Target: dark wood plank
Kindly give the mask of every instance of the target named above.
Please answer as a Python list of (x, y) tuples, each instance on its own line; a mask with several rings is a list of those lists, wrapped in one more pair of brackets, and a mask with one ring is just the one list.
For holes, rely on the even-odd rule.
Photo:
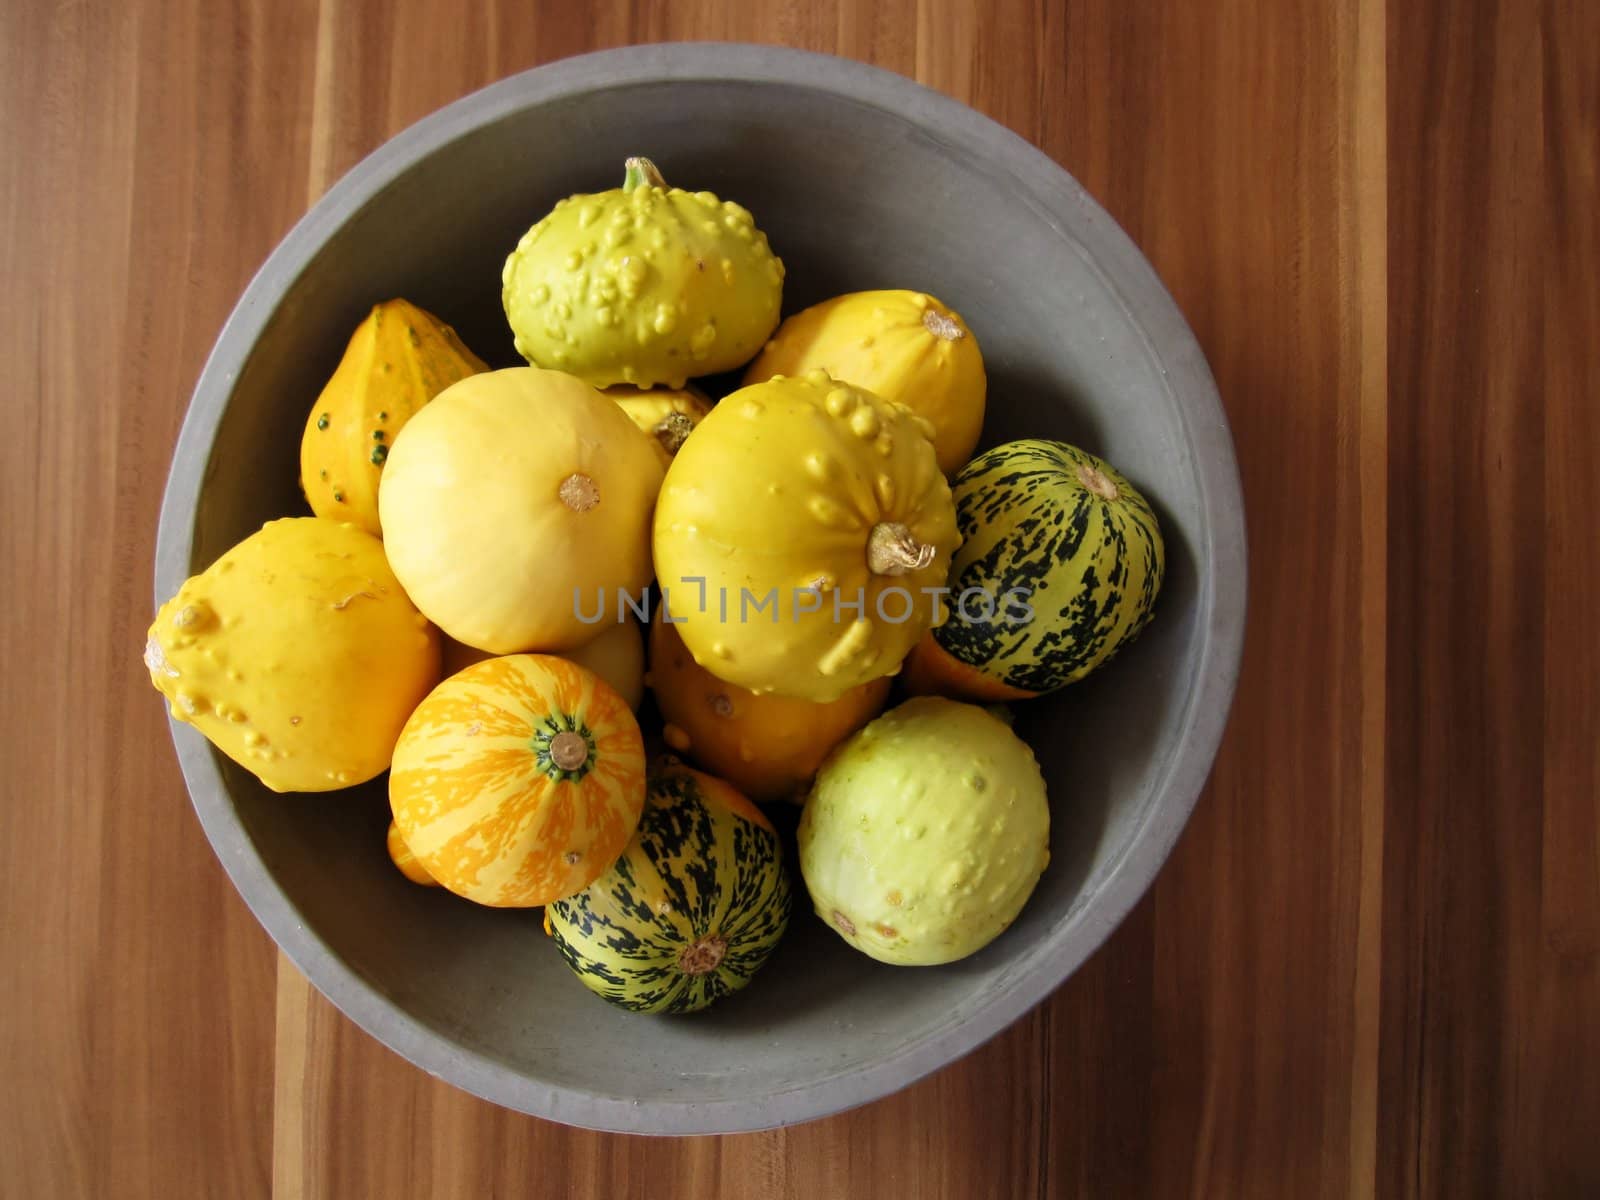
[(1250, 626), (1235, 713), (1211, 785), (1153, 895), (1150, 918), (1125, 925), (1099, 959), (1063, 988), (1051, 1010), (1058, 1050), (1051, 1105), (1068, 1137), (1083, 1110), (1055, 1099), (1067, 1085), (1087, 1104), (1114, 1102), (1060, 1166), (1078, 1195), (1357, 1195), (1370, 1188), (1376, 993), (1376, 920), (1362, 921), (1364, 895), (1374, 915), (1381, 826), (1384, 480), (1382, 130), (1362, 127), (1358, 115), (1382, 104), (1381, 39), (1373, 6), (1182, 4), (1072, 5), (1060, 34), (1067, 110), (1050, 109), (1043, 144), (1103, 199), (1160, 271), (1205, 347), (1234, 428), (1251, 526)]
[(1549, 1196), (1600, 1193), (1600, 1164), (1592, 1115), (1600, 1111), (1600, 638), (1596, 632), (1596, 512), (1600, 512), (1600, 348), (1600, 284), (1594, 270), (1600, 256), (1600, 57), (1600, 9), (1578, 0), (1550, 5), (1542, 33), (1543, 126), (1548, 230), (1544, 287), (1544, 528), (1545, 532), (1543, 749), (1544, 757), (1538, 961), (1525, 1088), (1516, 1095), (1528, 1114), (1519, 1124), (1533, 1189)]
[(1390, 6), (1391, 468), (1388, 862), (1385, 871), (1382, 1185), (1392, 1195), (1578, 1196), (1600, 1189), (1592, 1116), (1600, 1107), (1595, 1058), (1600, 992), (1596, 961), (1600, 884), (1596, 839), (1597, 770), (1594, 522), (1595, 356), (1595, 244), (1597, 114), (1593, 47), (1600, 41), (1593, 5), (1532, 7), (1491, 1)]

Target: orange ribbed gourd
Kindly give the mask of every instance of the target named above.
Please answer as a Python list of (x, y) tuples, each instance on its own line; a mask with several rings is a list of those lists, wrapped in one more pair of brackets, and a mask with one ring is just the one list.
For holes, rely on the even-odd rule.
[(401, 837), (428, 875), (450, 891), (481, 904), (499, 907), (536, 907), (576, 893), (604, 873), (621, 854), (638, 824), (645, 797), (645, 758), (640, 728), (626, 702), (592, 671), (552, 655), (520, 654), (488, 659), (447, 678), (422, 701), (405, 726), (395, 751), (389, 786), (392, 813)]

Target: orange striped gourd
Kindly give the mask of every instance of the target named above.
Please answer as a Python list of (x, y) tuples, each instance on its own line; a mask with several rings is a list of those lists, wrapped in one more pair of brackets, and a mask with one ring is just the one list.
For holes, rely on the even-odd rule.
[(593, 672), (560, 658), (532, 653), (487, 659), (444, 680), (423, 700), (406, 724), (395, 751), (389, 786), (392, 813), (401, 836), (427, 874), (452, 892), (479, 903), (499, 907), (537, 907), (578, 892), (606, 871), (623, 851), (640, 819), (645, 795), (644, 750), (639, 726), (625, 701)]

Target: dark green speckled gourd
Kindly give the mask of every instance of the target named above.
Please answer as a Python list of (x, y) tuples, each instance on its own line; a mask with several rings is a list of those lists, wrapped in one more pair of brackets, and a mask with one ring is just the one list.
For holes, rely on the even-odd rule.
[(1154, 511), (1130, 482), (1103, 460), (1063, 442), (1028, 438), (998, 446), (974, 458), (959, 472), (953, 489), (962, 544), (953, 559), (949, 616), (919, 644), (906, 664), (905, 680), (912, 693), (935, 692), (973, 700), (1004, 700), (1038, 696), (1084, 678), (1128, 644), (1149, 621), (1164, 574), (1164, 543)]
[(582, 892), (548, 906), (549, 927), (567, 963), (587, 987), (604, 998), (634, 1012), (683, 1013), (699, 1010), (746, 985), (775, 949), (786, 928), (793, 901), (778, 836), (761, 811), (726, 783), (674, 763), (652, 769), (643, 817), (631, 842), (613, 867)]

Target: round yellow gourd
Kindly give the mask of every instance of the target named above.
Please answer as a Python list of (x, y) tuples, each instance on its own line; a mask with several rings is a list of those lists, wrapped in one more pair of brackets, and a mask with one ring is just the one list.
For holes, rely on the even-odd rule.
[(716, 676), (753, 691), (827, 702), (872, 679), (893, 674), (933, 619), (936, 588), (943, 586), (958, 538), (951, 492), (936, 462), (924, 419), (817, 369), (800, 378), (778, 378), (737, 391), (718, 404), (676, 455), (662, 488), (655, 519), (655, 565), (679, 633), (695, 660)]
[(980, 707), (935, 697), (917, 697), (884, 714), (838, 747), (819, 772), (797, 831), (800, 867), (816, 913), (850, 944), (877, 960), (896, 965), (937, 965), (969, 956), (1001, 934), (1019, 915), (1049, 861), (1050, 813), (1045, 782), (1031, 750), (1003, 721)]
[(659, 610), (650, 632), (650, 686), (665, 725), (662, 738), (669, 749), (686, 756), (754, 801), (800, 801), (823, 759), (840, 742), (879, 713), (887, 698), (892, 684), (887, 676), (862, 684), (827, 704), (769, 694), (759, 695), (717, 678), (692, 659), (677, 633), (677, 627), (662, 620)]
[(389, 562), (419, 608), (452, 638), (498, 655), (532, 649), (556, 652), (591, 640), (597, 627), (580, 619), (602, 601), (614, 615), (619, 589), (637, 596), (651, 579), (650, 520), (663, 471), (651, 440), (609, 398), (571, 375), (534, 368), (514, 368), (470, 376), (449, 388), (413, 417), (390, 451), (379, 500)]
[(696, 388), (640, 388), (629, 385), (617, 385), (605, 389), (605, 394), (612, 397), (635, 423), (655, 441), (664, 468), (668, 465), (682, 443), (711, 409), (712, 403)]
[[(632, 710), (637, 711), (643, 701), (645, 668), (644, 636), (638, 623), (631, 618), (616, 622), (611, 619), (614, 614), (608, 613), (603, 624), (591, 627), (601, 630), (594, 638), (578, 647), (562, 651), (559, 657), (592, 671), (620, 695)], [(448, 676), (493, 656), (488, 652), (446, 638), (443, 647), (444, 675)]]
[(531, 364), (570, 371), (598, 387), (621, 383), (681, 388), (688, 378), (733, 370), (753, 357), (778, 323), (784, 268), (747, 210), (710, 193), (669, 188), (647, 158), (628, 159), (623, 187), (565, 199), (524, 234), (504, 265), (502, 299), (517, 349)]
[(386, 562), (382, 542), (352, 525), (314, 517), (275, 520), (233, 547), (202, 573), (188, 579), (158, 613), (149, 631), (144, 658), (154, 685), (169, 701), (173, 718), (193, 725), (224, 753), (275, 791), (324, 792), (364, 782), (386, 769), (405, 720), (440, 676), (438, 632), (414, 607)]
[(934, 425), (933, 440), (941, 471), (952, 476), (968, 461), (979, 439), (986, 408), (986, 374), (977, 340), (960, 316), (927, 293), (901, 290), (876, 290), (848, 294), (822, 302), (787, 319), (745, 373), (747, 386), (779, 375), (796, 375), (817, 367), (890, 400), (904, 403)]
[(451, 327), (410, 302), (397, 298), (375, 306), (352, 335), (342, 359), (307, 418), (301, 444), (301, 486), (315, 515), (351, 522), (370, 533), (381, 536), (377, 499), (380, 479), (392, 441), (413, 414), (451, 383), (489, 368), (464, 345)]

